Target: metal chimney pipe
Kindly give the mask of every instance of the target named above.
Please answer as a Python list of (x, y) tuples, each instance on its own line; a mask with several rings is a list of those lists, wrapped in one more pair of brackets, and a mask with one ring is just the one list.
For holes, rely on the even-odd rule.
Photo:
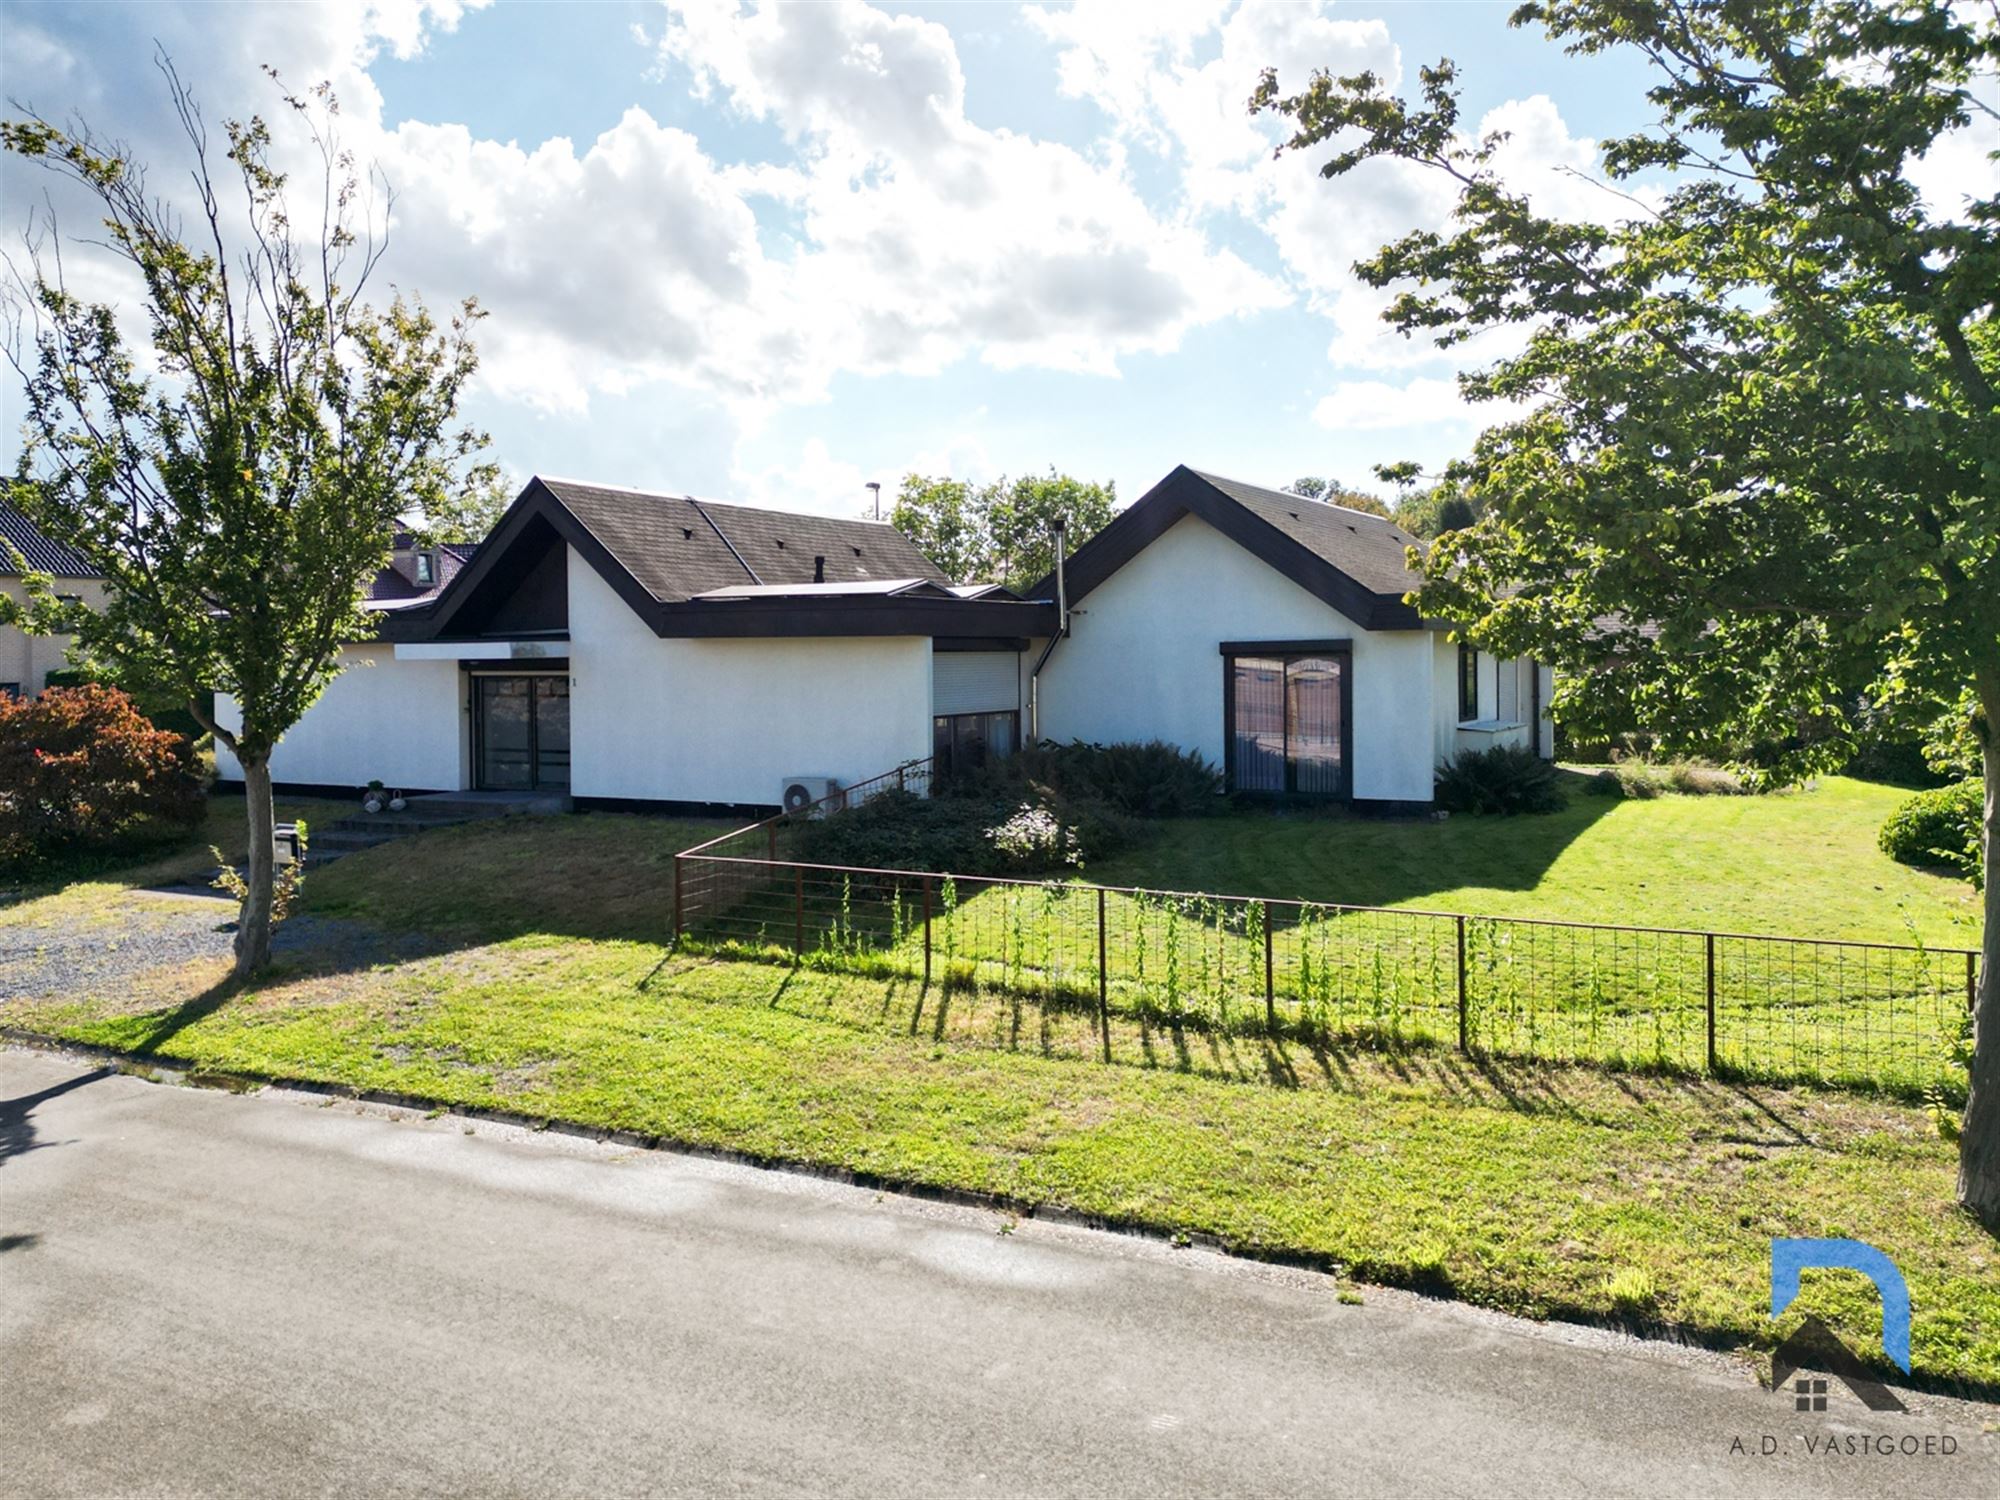
[(816, 555), (814, 559), (814, 570), (813, 583), (818, 584), (825, 583), (825, 559), (823, 555)]
[(873, 519), (877, 521), (881, 520), (880, 501), (881, 482), (866, 482), (865, 487), (871, 491)]
[(1067, 636), (1069, 630), (1069, 615), (1067, 605), (1065, 564), (1066, 540), (1066, 518), (1058, 517), (1053, 522), (1052, 527), (1055, 558), (1055, 576), (1057, 593), (1059, 634)]

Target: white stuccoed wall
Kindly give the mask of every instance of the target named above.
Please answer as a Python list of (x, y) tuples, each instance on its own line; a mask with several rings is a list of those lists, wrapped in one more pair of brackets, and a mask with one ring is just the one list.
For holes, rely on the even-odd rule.
[[(393, 789), (454, 790), (465, 787), (465, 708), (457, 661), (400, 661), (390, 645), (374, 644), (343, 649), (341, 673), (279, 743), (271, 757), (274, 781), (360, 787), (377, 778)], [(219, 723), (232, 730), (240, 726), (241, 712), (232, 698), (219, 694), (215, 705)], [(240, 781), (241, 768), (225, 748), (216, 746), (218, 777)]]
[(783, 776), (828, 774), (850, 784), (931, 754), (932, 651), (927, 637), (723, 639), (661, 639), (639, 620), (603, 579), (572, 550), (569, 574), (573, 794), (580, 797), (639, 798), (700, 802), (776, 804)]
[[(47, 674), (67, 667), (67, 653), (75, 638), (67, 635), (31, 636), (15, 626), (0, 626), (0, 683), (12, 683), (23, 696), (34, 696), (43, 690)], [(105, 584), (95, 579), (56, 578), (53, 590), (60, 596), (75, 597), (94, 609), (102, 609), (106, 595)], [(21, 604), (29, 598), (24, 584), (16, 577), (0, 578), (0, 594)], [(0, 565), (10, 565), (3, 558)]]
[(1433, 672), (1437, 649), (1432, 631), (1366, 631), (1195, 517), (1183, 518), (1087, 596), (1072, 617), (1072, 636), (1057, 647), (1040, 681), (1041, 737), (1109, 742), (1164, 739), (1223, 764), (1223, 660), (1217, 648), (1225, 640), (1352, 639), (1354, 794), (1359, 799), (1430, 801), (1437, 741)]

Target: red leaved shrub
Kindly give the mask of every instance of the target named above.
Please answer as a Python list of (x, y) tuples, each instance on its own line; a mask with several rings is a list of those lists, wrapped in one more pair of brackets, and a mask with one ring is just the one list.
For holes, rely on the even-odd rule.
[(0, 697), (0, 861), (22, 860), (64, 845), (104, 843), (143, 819), (192, 825), (202, 817), (202, 791), (183, 737), (155, 728), (120, 690), (99, 685), (49, 689), (36, 698)]

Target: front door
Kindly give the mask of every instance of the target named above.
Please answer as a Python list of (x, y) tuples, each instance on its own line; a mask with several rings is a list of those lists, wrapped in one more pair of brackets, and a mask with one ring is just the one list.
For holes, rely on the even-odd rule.
[(569, 684), (567, 676), (543, 674), (511, 676), (481, 675), (474, 678), (476, 784), (480, 789), (567, 791), (570, 781)]

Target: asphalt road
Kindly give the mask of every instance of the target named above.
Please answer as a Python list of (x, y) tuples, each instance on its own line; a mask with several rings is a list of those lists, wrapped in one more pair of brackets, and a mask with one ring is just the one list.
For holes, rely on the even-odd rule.
[[(1128, 1495), (1665, 1496), (1992, 1493), (2000, 1459), (1993, 1409), (1918, 1397), (1910, 1415), (1872, 1415), (1837, 1390), (1830, 1413), (1800, 1417), (1732, 1360), (1576, 1328), (1544, 1327), (1376, 1289), (1343, 1306), (1327, 1280), (1125, 1237), (906, 1200), (797, 1176), (274, 1091), (247, 1096), (139, 1081), (51, 1055), (0, 1049), (0, 1486), (6, 1495)], [(1951, 1438), (1956, 1455), (1807, 1456), (1804, 1435)]]

